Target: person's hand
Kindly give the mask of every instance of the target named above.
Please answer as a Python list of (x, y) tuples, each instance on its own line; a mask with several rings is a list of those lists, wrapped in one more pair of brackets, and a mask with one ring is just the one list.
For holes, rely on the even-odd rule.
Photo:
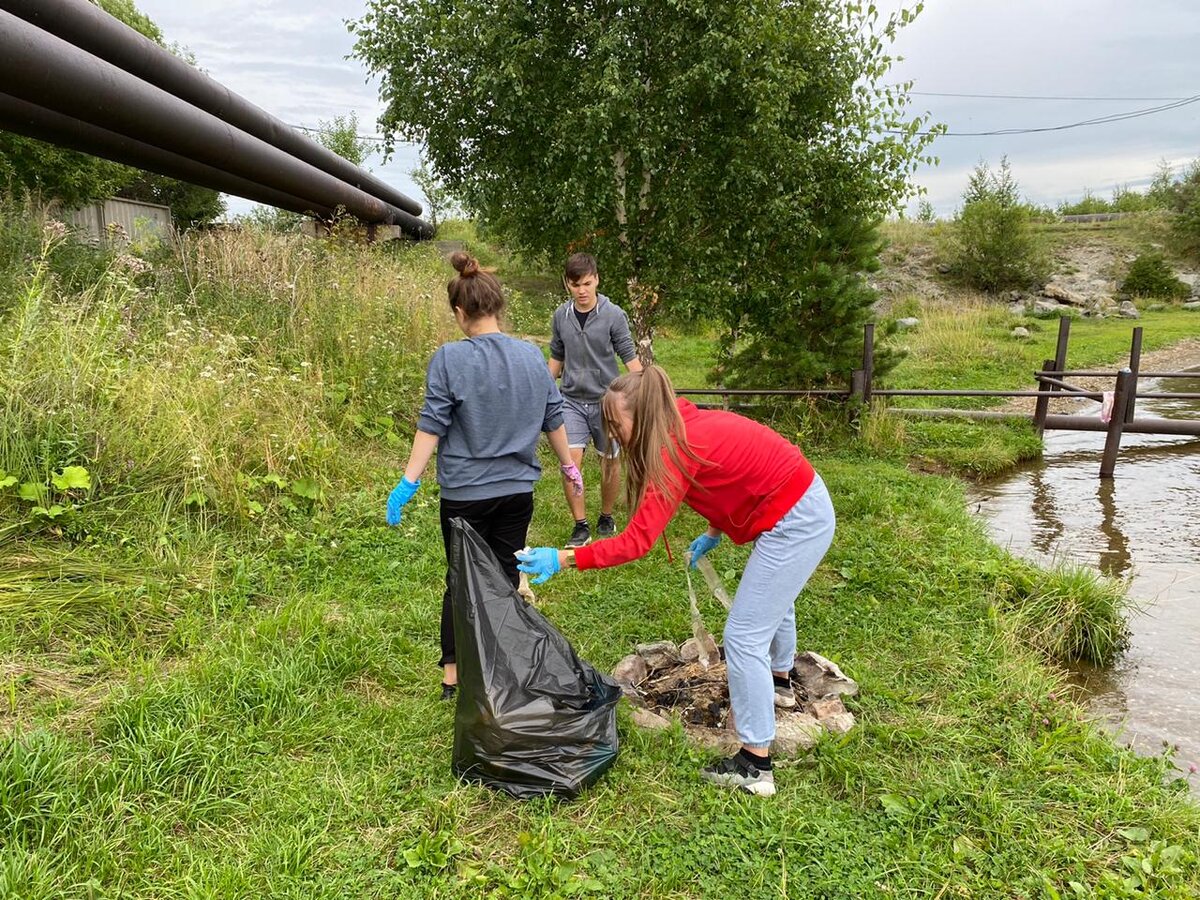
[(577, 466), (573, 463), (559, 465), (560, 469), (564, 477), (570, 482), (573, 487), (573, 492), (576, 497), (582, 496), (584, 492), (584, 485), (581, 473)]
[(703, 533), (693, 541), (689, 547), (690, 562), (689, 564), (690, 568), (695, 568), (699, 559), (718, 545), (720, 541), (720, 536), (716, 537), (712, 537), (706, 533)]
[(389, 495), (386, 508), (386, 521), (389, 526), (398, 526), (401, 521), (403, 507), (410, 501), (417, 491), (420, 485), (420, 481), (414, 482), (410, 481), (404, 476)]
[(542, 584), (560, 571), (559, 552), (557, 548), (547, 547), (517, 551), (515, 555), (519, 563), (518, 570), (530, 575), (538, 576), (530, 579), (532, 585)]

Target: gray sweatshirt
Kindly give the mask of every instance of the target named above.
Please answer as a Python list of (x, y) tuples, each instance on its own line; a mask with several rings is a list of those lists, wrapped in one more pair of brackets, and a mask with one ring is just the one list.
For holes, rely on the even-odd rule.
[(585, 326), (581, 328), (575, 313), (573, 301), (569, 300), (556, 309), (553, 315), (550, 354), (553, 359), (562, 362), (562, 394), (569, 399), (586, 404), (600, 401), (610, 382), (619, 374), (616, 357), (626, 364), (636, 357), (636, 349), (625, 312), (603, 295), (598, 295), (597, 304), (587, 317)]
[(532, 491), (541, 471), (536, 452), (539, 434), (556, 430), (562, 423), (562, 399), (548, 371), (540, 350), (533, 344), (497, 332), (445, 344), (436, 351), (428, 365), (425, 398), (417, 424), (419, 430), (439, 436), (437, 478), (443, 498), (457, 500), (479, 500)]

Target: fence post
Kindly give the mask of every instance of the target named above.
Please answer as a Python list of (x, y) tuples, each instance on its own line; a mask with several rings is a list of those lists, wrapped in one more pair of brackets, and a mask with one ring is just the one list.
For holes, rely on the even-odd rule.
[(1132, 383), (1132, 372), (1127, 368), (1121, 370), (1117, 375), (1113, 410), (1108, 424), (1108, 428), (1099, 475), (1101, 479), (1113, 478), (1117, 456), (1125, 422), (1125, 413)]
[(1124, 419), (1125, 424), (1132, 422), (1135, 414), (1136, 398), (1140, 360), (1142, 344), (1143, 328), (1139, 326), (1133, 329), (1130, 352), (1129, 369), (1131, 374), (1129, 392)]
[[(1053, 360), (1044, 361), (1042, 370), (1053, 371), (1061, 379), (1061, 373), (1065, 371), (1071, 319), (1065, 317), (1060, 317), (1055, 356)], [(1034, 422), (1035, 428), (1039, 436), (1044, 433), (1045, 418), (1048, 411), (1049, 397), (1039, 397), (1035, 407)], [(1050, 385), (1049, 390), (1054, 393), (1060, 390), (1057, 385)], [(1038, 378), (1038, 390), (1044, 390), (1044, 386)]]
[(867, 323), (864, 327), (864, 342), (862, 370), (863, 374), (862, 397), (865, 406), (869, 406), (872, 398), (874, 351), (874, 323)]
[[(1039, 396), (1036, 400), (1033, 422), (1036, 433), (1040, 436), (1044, 434), (1046, 416), (1048, 412), (1049, 396)], [(1055, 359), (1044, 359), (1042, 366), (1042, 371), (1050, 371), (1054, 369)], [(1037, 387), (1039, 391), (1044, 391), (1047, 387), (1039, 376), (1037, 380)]]

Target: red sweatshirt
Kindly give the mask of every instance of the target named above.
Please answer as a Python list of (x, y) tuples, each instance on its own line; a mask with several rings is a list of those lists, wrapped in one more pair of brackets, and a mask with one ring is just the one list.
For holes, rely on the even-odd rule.
[(668, 468), (679, 484), (671, 498), (650, 485), (628, 526), (620, 535), (575, 550), (576, 565), (581, 570), (619, 565), (645, 555), (660, 536), (682, 501), (739, 545), (750, 541), (773, 527), (805, 494), (814, 477), (814, 470), (798, 448), (766, 426), (730, 412), (698, 409), (686, 399), (677, 399), (689, 446), (704, 462), (698, 463), (684, 456), (683, 462), (696, 484), (681, 476), (664, 450)]

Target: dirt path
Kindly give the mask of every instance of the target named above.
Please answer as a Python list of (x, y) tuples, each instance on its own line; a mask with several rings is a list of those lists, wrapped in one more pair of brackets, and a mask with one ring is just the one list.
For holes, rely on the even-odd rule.
[[(1190, 338), (1160, 349), (1143, 352), (1138, 370), (1145, 372), (1166, 372), (1181, 371), (1200, 367), (1200, 338)], [(997, 407), (997, 411), (1019, 413), (1032, 415), (1037, 398), (1018, 397), (1009, 399)], [(1090, 390), (1100, 391), (1113, 390), (1115, 378), (1080, 377), (1067, 379), (1071, 384)], [(1051, 399), (1049, 406), (1050, 413), (1072, 413), (1089, 400), (1083, 399), (1071, 399), (1067, 394), (1063, 400)], [(1093, 371), (1114, 370), (1127, 364), (1127, 356), (1107, 365), (1088, 368)]]

